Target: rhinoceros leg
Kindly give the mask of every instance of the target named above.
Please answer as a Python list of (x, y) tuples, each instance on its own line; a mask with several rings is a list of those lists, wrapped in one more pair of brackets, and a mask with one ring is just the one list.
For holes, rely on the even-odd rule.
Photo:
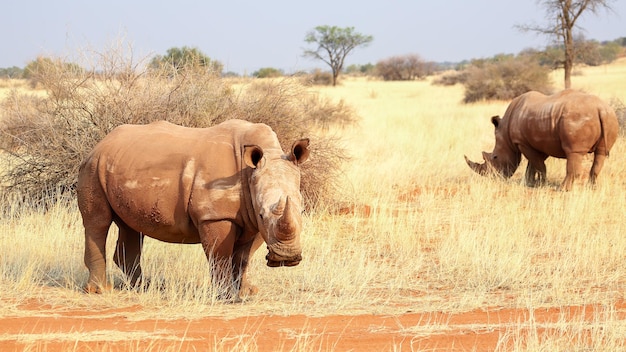
[(590, 170), (589, 178), (589, 182), (591, 185), (595, 185), (598, 176), (603, 167), (605, 160), (607, 156), (602, 152), (596, 152), (594, 156), (594, 158), (592, 166)]
[(245, 243), (235, 245), (235, 250), (232, 257), (233, 278), (239, 278), (238, 298), (243, 299), (258, 292), (258, 288), (250, 283), (247, 277), (247, 269), (251, 257), (261, 245), (264, 241), (261, 235), (257, 234), (254, 239)]
[(520, 150), (525, 157), (527, 158), (528, 162), (525, 175), (525, 184), (530, 187), (541, 186), (545, 184), (546, 180), (546, 169), (545, 160), (547, 159), (547, 155), (543, 154), (532, 149), (520, 146)]
[(132, 229), (120, 220), (119, 219), (116, 223), (119, 229), (119, 235), (113, 260), (124, 273), (130, 281), (131, 287), (134, 287), (142, 276), (140, 260), (143, 242), (143, 235), (140, 233)]
[(106, 276), (106, 255), (105, 250), (108, 231), (113, 219), (111, 209), (102, 191), (98, 186), (90, 187), (88, 185), (78, 189), (78, 202), (85, 230), (85, 245), (84, 262), (89, 271), (89, 278), (87, 283), (83, 289), (88, 293), (102, 293), (103, 290), (109, 290), (111, 286), (107, 283)]
[(566, 175), (561, 185), (561, 189), (565, 191), (570, 191), (575, 180), (581, 177), (581, 171), (582, 161), (585, 154), (577, 153), (569, 153), (566, 155), (567, 161)]
[[(232, 292), (234, 281), (231, 262), (235, 242), (238, 228), (232, 222), (223, 220), (225, 221), (205, 221), (199, 225), (199, 233), (202, 246), (209, 262), (213, 264), (212, 273), (212, 278), (213, 284), (220, 288), (230, 291), (222, 293), (228, 297)], [(230, 284), (232, 287), (225, 287)]]

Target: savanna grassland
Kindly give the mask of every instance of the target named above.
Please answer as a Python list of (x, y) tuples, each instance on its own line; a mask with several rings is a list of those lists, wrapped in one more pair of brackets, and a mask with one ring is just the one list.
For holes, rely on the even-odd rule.
[[(235, 304), (219, 300), (211, 284), (206, 259), (199, 245), (172, 245), (146, 239), (143, 258), (144, 273), (153, 283), (142, 291), (125, 289), (120, 271), (109, 261), (109, 274), (121, 289), (100, 295), (85, 295), (81, 289), (88, 275), (82, 262), (84, 237), (77, 207), (56, 206), (45, 212), (10, 213), (0, 221), (0, 350), (55, 351), (59, 350), (154, 351), (223, 350), (265, 351), (390, 350), (605, 351), (626, 350), (626, 220), (626, 144), (620, 135), (594, 189), (578, 183), (570, 193), (556, 190), (565, 175), (565, 160), (548, 159), (548, 187), (528, 188), (522, 183), (525, 160), (511, 180), (489, 179), (472, 173), (462, 155), (481, 162), (481, 151), (491, 151), (494, 143), (490, 116), (504, 113), (508, 102), (485, 102), (463, 105), (463, 87), (430, 85), (430, 81), (392, 82), (346, 77), (338, 87), (309, 88), (333, 99), (344, 99), (359, 115), (359, 124), (319, 132), (339, 135), (352, 158), (344, 167), (340, 190), (334, 197), (342, 206), (338, 212), (321, 207), (304, 215), (303, 262), (294, 268), (267, 268), (262, 249), (255, 256), (248, 276), (261, 290), (254, 298)], [(581, 68), (572, 85), (610, 101), (614, 98), (626, 103), (626, 59), (607, 66)], [(552, 76), (557, 87), (563, 79), (559, 71)], [(108, 244), (114, 245), (116, 234), (112, 229)]]

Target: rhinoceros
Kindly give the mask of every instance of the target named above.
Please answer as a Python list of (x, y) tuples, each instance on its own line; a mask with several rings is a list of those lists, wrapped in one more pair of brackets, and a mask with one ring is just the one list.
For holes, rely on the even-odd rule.
[(247, 281), (246, 272), (251, 255), (265, 242), (268, 250), (267, 266), (295, 266), (301, 261), (302, 197), (300, 191), (300, 165), (309, 157), (309, 139), (296, 140), (288, 153), (283, 152), (276, 135), (269, 126), (240, 120), (230, 120), (208, 128), (188, 128), (161, 121), (145, 125), (124, 125), (117, 127), (97, 144), (80, 166), (77, 188), (77, 199), (85, 231), (85, 246), (84, 261), (90, 273), (84, 291), (97, 294), (111, 287), (105, 280), (105, 244), (110, 225), (114, 222), (120, 230), (113, 259), (134, 286), (142, 276), (140, 260), (144, 236), (171, 243), (201, 244), (209, 262), (214, 263), (212, 280), (228, 279), (229, 293), (241, 297), (256, 293), (258, 289)]
[(526, 185), (531, 186), (546, 184), (546, 170), (545, 161), (548, 156), (567, 159), (566, 175), (560, 188), (565, 191), (571, 190), (574, 180), (580, 177), (583, 157), (589, 153), (594, 153), (594, 160), (589, 175), (589, 183), (594, 184), (617, 137), (619, 126), (615, 111), (597, 96), (570, 89), (548, 96), (538, 92), (531, 91), (516, 97), (509, 105), (503, 118), (494, 115), (490, 120), (495, 127), (495, 147), (491, 153), (483, 152), (484, 163), (480, 164), (471, 161), (465, 156), (466, 161), (470, 168), (482, 175), (493, 173), (499, 174), (505, 178), (511, 177), (519, 166), (522, 153), (528, 160), (525, 179)]

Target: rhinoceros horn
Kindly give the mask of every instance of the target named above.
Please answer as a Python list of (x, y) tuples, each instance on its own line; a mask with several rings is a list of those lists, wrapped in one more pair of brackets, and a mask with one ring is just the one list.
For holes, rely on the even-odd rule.
[[(485, 174), (487, 170), (487, 164), (485, 160), (485, 162), (481, 164), (471, 161), (468, 157), (464, 155), (465, 160), (468, 165), (472, 170), (481, 175)], [(484, 158), (484, 153), (483, 156)]]
[[(289, 197), (286, 197), (283, 208), (282, 215), (277, 221), (277, 225), (278, 231), (277, 235), (279, 238), (279, 240), (286, 240), (290, 239), (294, 235), (297, 228), (297, 220), (293, 213), (294, 209), (290, 202)], [(282, 198), (278, 207), (283, 204)]]

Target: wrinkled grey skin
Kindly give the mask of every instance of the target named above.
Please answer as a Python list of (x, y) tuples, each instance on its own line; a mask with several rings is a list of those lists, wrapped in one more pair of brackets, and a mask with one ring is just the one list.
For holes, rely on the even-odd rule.
[(85, 229), (85, 262), (90, 275), (84, 290), (95, 293), (110, 288), (105, 276), (106, 260), (105, 245), (109, 227), (114, 221), (120, 230), (114, 257), (115, 262), (129, 278), (131, 285), (135, 285), (142, 276), (140, 260), (144, 235), (170, 243), (201, 243), (207, 258), (215, 265), (212, 270), (214, 281), (232, 281), (232, 292), (244, 297), (258, 290), (247, 281), (246, 273), (250, 257), (264, 241), (268, 247), (267, 266), (296, 266), (301, 259), (302, 202), (299, 165), (309, 157), (308, 139), (296, 140), (288, 154), (283, 152), (275, 134), (268, 126), (239, 120), (230, 120), (210, 128), (186, 128), (161, 121), (147, 125), (126, 125), (118, 127), (98, 143), (80, 167), (77, 190), (78, 202)]
[(469, 160), (465, 155), (465, 160), (471, 169), (482, 175), (497, 174), (505, 178), (511, 177), (519, 166), (522, 154), (529, 160), (525, 175), (525, 181), (528, 186), (544, 185), (546, 181), (546, 170), (545, 161), (548, 156), (567, 159), (567, 170), (565, 178), (561, 184), (561, 189), (567, 191), (571, 190), (574, 180), (581, 177), (582, 160), (587, 153), (594, 153), (594, 160), (589, 175), (589, 182), (594, 185), (611, 148), (616, 141), (619, 127), (616, 115), (612, 108), (596, 96), (569, 89), (550, 96), (537, 92), (528, 92), (514, 99), (507, 109), (503, 118), (492, 116), (491, 121), (495, 128), (495, 147), (491, 153), (483, 152), (484, 163), (480, 164)]

